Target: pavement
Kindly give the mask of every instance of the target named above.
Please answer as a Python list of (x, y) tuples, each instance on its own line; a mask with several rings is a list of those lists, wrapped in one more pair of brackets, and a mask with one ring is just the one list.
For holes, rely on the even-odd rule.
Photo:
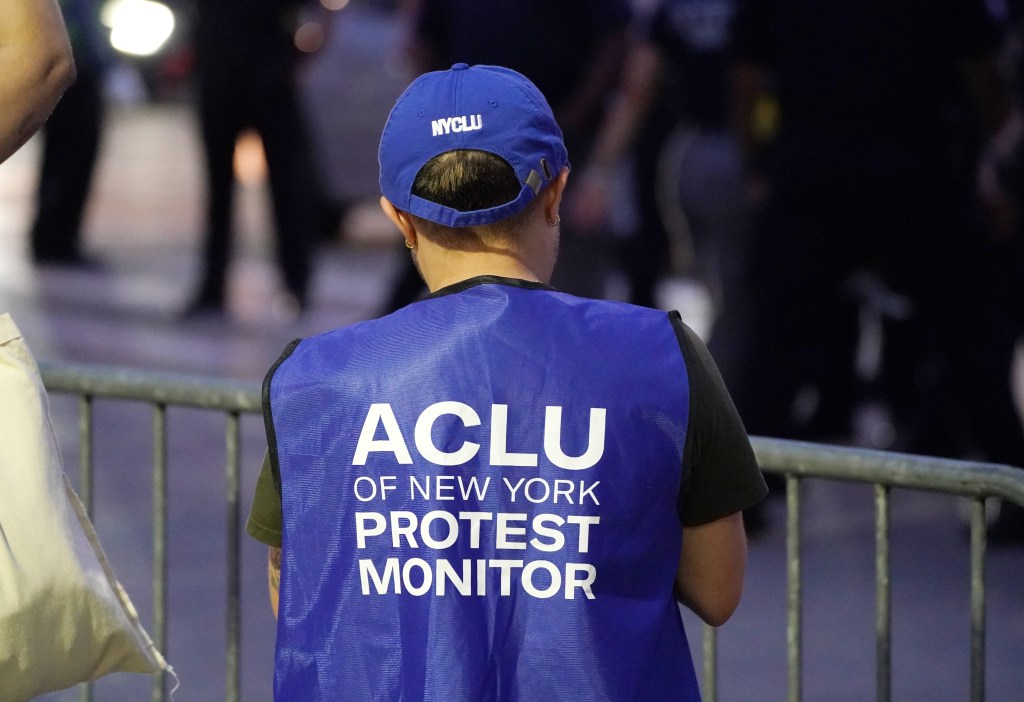
[[(85, 225), (86, 250), (103, 263), (100, 270), (35, 268), (26, 257), (26, 239), (40, 143), (36, 138), (0, 168), (0, 311), (10, 311), (38, 359), (232, 378), (257, 383), (290, 339), (374, 316), (405, 251), (376, 208), (376, 139), (388, 107), (406, 80), (385, 47), (395, 46), (397, 27), (388, 15), (354, 5), (342, 11), (329, 45), (304, 77), (311, 119), (332, 191), (354, 203), (336, 236), (322, 243), (310, 310), (299, 319), (271, 313), (281, 288), (272, 256), (272, 230), (258, 147), (247, 141), (239, 157), (238, 250), (232, 265), (228, 320), (180, 320), (198, 272), (203, 191), (194, 111), (189, 103), (112, 104), (96, 182)], [(893, 700), (951, 702), (967, 699), (969, 686), (969, 563), (962, 501), (943, 495), (895, 491), (892, 504)], [(166, 655), (181, 679), (177, 702), (213, 702), (224, 699), (224, 574), (223, 421), (211, 412), (174, 409), (169, 413), (170, 617)], [(804, 492), (804, 699), (813, 702), (860, 702), (875, 698), (873, 495), (869, 486), (812, 481)], [(96, 411), (96, 526), (112, 564), (148, 624), (152, 621), (150, 496), (151, 416), (145, 405), (98, 401)], [(768, 531), (752, 541), (744, 601), (734, 618), (719, 631), (719, 700), (734, 702), (786, 700), (784, 501), (770, 501)], [(987, 700), (998, 702), (1024, 701), (1024, 547), (990, 549), (988, 567)], [(269, 701), (274, 627), (265, 597), (265, 549), (243, 538), (242, 700)], [(243, 418), (243, 506), (246, 510), (265, 444), (259, 419)], [(114, 674), (96, 684), (94, 699), (103, 702), (149, 699), (148, 678)], [(70, 474), (74, 476), (77, 421), (74, 401), (54, 396), (51, 408)], [(698, 290), (681, 297), (686, 319), (700, 331), (708, 323)], [(687, 627), (699, 665), (700, 627), (686, 614)], [(76, 692), (45, 695), (44, 702), (78, 700)]]

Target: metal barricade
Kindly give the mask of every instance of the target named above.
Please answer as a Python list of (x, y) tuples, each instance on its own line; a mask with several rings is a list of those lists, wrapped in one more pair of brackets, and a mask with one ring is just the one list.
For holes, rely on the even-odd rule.
[[(77, 365), (40, 363), (40, 369), (47, 392), (77, 394), (79, 406), (79, 493), (91, 517), (93, 506), (93, 402), (96, 397), (144, 402), (151, 406), (153, 427), (153, 641), (160, 651), (167, 651), (167, 465), (167, 409), (172, 406), (218, 410), (226, 416), (226, 508), (228, 543), (227, 584), (227, 702), (238, 702), (240, 686), (240, 536), (240, 418), (243, 413), (259, 413), (261, 409), (260, 389), (256, 384), (122, 369), (101, 369)], [(154, 676), (152, 694), (154, 702), (167, 700), (167, 686), (164, 674)], [(92, 700), (91, 685), (83, 687), (82, 700)]]
[[(798, 702), (802, 699), (801, 486), (806, 479), (840, 480), (874, 485), (875, 497), (876, 699), (887, 702), (891, 699), (891, 605), (889, 547), (889, 501), (892, 488), (933, 491), (970, 498), (970, 621), (970, 700), (982, 702), (985, 692), (985, 499), (995, 497), (1024, 505), (1024, 470), (1005, 466), (755, 437), (751, 439), (762, 470), (786, 477), (787, 631), (788, 701)], [(77, 394), (79, 407), (80, 493), (91, 515), (92, 507), (93, 455), (93, 401), (98, 397), (149, 403), (153, 413), (153, 572), (154, 641), (161, 650), (167, 650), (167, 453), (166, 416), (168, 407), (177, 406), (218, 410), (226, 416), (226, 507), (228, 543), (227, 584), (227, 701), (235, 702), (239, 699), (240, 598), (240, 445), (239, 421), (242, 414), (261, 412), (260, 390), (256, 384), (206, 378), (64, 364), (41, 364), (42, 375), (48, 392)], [(702, 686), (707, 702), (717, 701), (716, 630), (704, 627)], [(153, 678), (152, 699), (157, 702), (167, 699), (166, 682), (161, 674)], [(91, 687), (83, 686), (83, 699), (91, 700)]]
[[(874, 485), (875, 504), (876, 698), (879, 702), (891, 700), (892, 675), (891, 600), (889, 546), (889, 514), (890, 492), (893, 488), (933, 491), (970, 498), (970, 701), (983, 702), (985, 694), (985, 562), (986, 542), (985, 499), (998, 497), (1024, 506), (1024, 470), (1008, 466), (756, 437), (752, 441), (759, 464), (764, 471), (784, 475), (786, 484), (787, 623), (788, 701), (802, 701), (801, 486), (805, 479), (840, 480)], [(717, 701), (716, 630), (705, 626), (703, 647), (704, 655), (703, 684), (706, 701)]]

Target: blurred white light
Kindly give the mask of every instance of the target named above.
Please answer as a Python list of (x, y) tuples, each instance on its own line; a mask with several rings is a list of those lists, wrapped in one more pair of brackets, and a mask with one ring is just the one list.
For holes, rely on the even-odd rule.
[(332, 11), (337, 11), (343, 9), (349, 4), (349, 0), (320, 0), (322, 6), (326, 9)]
[(153, 0), (111, 0), (103, 6), (101, 18), (103, 23), (111, 29), (110, 41), (113, 48), (123, 53), (139, 56), (149, 56), (155, 54), (169, 38), (175, 26), (174, 14), (169, 7)]

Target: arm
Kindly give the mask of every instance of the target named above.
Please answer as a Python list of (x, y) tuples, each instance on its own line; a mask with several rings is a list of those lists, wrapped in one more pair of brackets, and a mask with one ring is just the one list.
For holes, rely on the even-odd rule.
[(55, 0), (0, 0), (0, 124), (0, 162), (4, 161), (30, 138), (47, 119), (64, 91), (74, 80), (75, 72), (71, 49), (61, 13)]
[(597, 134), (594, 147), (572, 201), (572, 215), (574, 223), (584, 231), (598, 227), (607, 216), (612, 174), (631, 146), (640, 127), (647, 116), (659, 86), (663, 68), (663, 60), (657, 48), (648, 42), (637, 46), (628, 57), (619, 92)]
[(627, 28), (623, 28), (613, 31), (601, 39), (588, 60), (589, 65), (573, 92), (561, 105), (556, 115), (558, 121), (564, 131), (571, 133), (582, 130), (600, 109), (621, 74), (627, 50), (628, 40)]
[(281, 568), (281, 548), (277, 547), (270, 547), (268, 551), (268, 582), (269, 596), (272, 610), (276, 620), (278, 615), (279, 603), (279, 595)]
[(627, 60), (620, 92), (598, 134), (589, 167), (609, 169), (617, 165), (631, 145), (639, 127), (647, 115), (658, 88), (663, 68), (661, 55), (656, 47), (647, 42), (637, 46)]
[(1017, 185), (1012, 180), (1005, 182), (1004, 173), (1015, 171), (1019, 174), (1024, 153), (1024, 120), (1020, 106), (1013, 102), (1009, 87), (1000, 74), (993, 56), (967, 58), (961, 65), (961, 76), (967, 88), (977, 114), (983, 140), (986, 144), (978, 163), (978, 188), (982, 201), (988, 212), (998, 242), (1012, 240), (1020, 216), (1019, 205), (1012, 192)]
[(711, 626), (720, 626), (730, 618), (738, 605), (741, 598), (747, 553), (747, 546), (741, 513), (735, 513), (706, 524), (683, 528), (683, 544), (676, 580), (676, 598)]
[(682, 543), (675, 584), (676, 597), (709, 624), (717, 626), (728, 620), (740, 601), (745, 570), (747, 550), (742, 511), (764, 499), (767, 489), (742, 422), (710, 354), (693, 330), (683, 325), (677, 312), (670, 316), (676, 326), (686, 364), (690, 388), (691, 411), (684, 451), (685, 492), (681, 495)]

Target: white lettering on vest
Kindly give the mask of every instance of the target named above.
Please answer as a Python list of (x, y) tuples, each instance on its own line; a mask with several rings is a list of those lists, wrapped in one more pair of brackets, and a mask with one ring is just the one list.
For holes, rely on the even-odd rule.
[[(526, 550), (527, 544), (539, 550), (550, 552), (562, 549), (566, 544), (566, 534), (561, 532), (564, 525), (573, 525), (577, 534), (575, 540), (569, 539), (569, 545), (579, 553), (585, 553), (589, 551), (590, 526), (600, 524), (600, 516), (570, 515), (564, 518), (558, 515), (541, 513), (531, 516), (525, 513), (512, 513), (460, 512), (456, 515), (443, 510), (428, 511), (421, 520), (414, 511), (396, 510), (385, 515), (377, 512), (359, 512), (355, 513), (356, 542), (359, 549), (366, 549), (368, 538), (386, 536), (390, 526), (389, 544), (394, 548), (405, 546), (412, 549), (427, 548), (447, 548), (464, 536), (464, 531), (468, 528), (469, 548), (476, 549), (481, 548), (481, 521), (495, 521), (494, 540), (495, 548), (513, 550)], [(432, 525), (439, 522), (437, 529), (431, 530)], [(566, 527), (565, 531), (572, 532), (571, 528)], [(539, 537), (550, 541), (540, 541)]]
[(590, 413), (589, 436), (589, 443), (586, 451), (583, 455), (576, 457), (567, 456), (562, 450), (560, 441), (561, 431), (562, 408), (558, 406), (547, 406), (545, 414), (544, 445), (545, 454), (554, 465), (569, 470), (581, 470), (593, 467), (603, 455), (605, 444), (605, 434), (606, 410), (602, 408), (592, 408)]
[(443, 452), (433, 444), (432, 429), (435, 421), (445, 413), (458, 416), (466, 427), (477, 426), (481, 423), (479, 416), (474, 409), (462, 403), (449, 401), (436, 403), (425, 409), (416, 422), (414, 433), (415, 444), (421, 456), (435, 465), (450, 466), (464, 464), (475, 456), (479, 448), (479, 444), (465, 441), (459, 450), (452, 452)]
[[(375, 403), (370, 406), (358, 439), (352, 465), (365, 465), (369, 451), (380, 452), (392, 452), (399, 464), (411, 464), (412, 460), (390, 404), (384, 403)], [(387, 439), (379, 440), (375, 439), (377, 427), (382, 423)]]
[(518, 581), (521, 588), (530, 596), (547, 599), (562, 591), (565, 600), (575, 599), (580, 593), (588, 599), (595, 599), (592, 586), (596, 579), (596, 567), (586, 563), (565, 563), (564, 575), (559, 565), (545, 560), (482, 559), (474, 560), (465, 559), (460, 562), (461, 569), (446, 559), (438, 559), (434, 565), (424, 559), (412, 558), (401, 564), (397, 556), (385, 559), (381, 573), (372, 559), (359, 559), (361, 589), (362, 595), (406, 594), (423, 597), (433, 591), (436, 596), (445, 596), (449, 584), (464, 597), (473, 594), (483, 596), (488, 590), (488, 577), (497, 570), (497, 591), (499, 596), (508, 597), (513, 596), (514, 573), (521, 571)]
[(517, 502), (522, 490), (521, 496), (530, 503), (538, 504), (549, 501), (555, 504), (562, 502), (569, 504), (582, 504), (589, 499), (594, 505), (601, 505), (595, 493), (596, 488), (602, 481), (597, 481), (588, 484), (584, 481), (579, 481), (577, 494), (577, 484), (572, 480), (557, 479), (553, 481), (553, 486), (546, 480), (542, 478), (520, 478), (514, 482), (509, 477), (503, 477), (502, 481), (509, 493), (511, 502)]
[(537, 465), (537, 453), (511, 453), (507, 452), (508, 406), (503, 404), (496, 404), (492, 406), (491, 423), (491, 438), (490, 461), (491, 465), (532, 467)]
[(409, 479), (410, 487), (409, 494), (414, 500), (417, 496), (421, 499), (435, 499), (439, 501), (450, 501), (455, 499), (453, 482), (457, 483), (459, 494), (464, 502), (474, 496), (478, 500), (484, 500), (490, 486), (490, 476), (485, 477), (481, 483), (477, 476), (426, 475), (422, 476), (410, 475)]
[[(433, 430), (435, 423), (444, 415), (456, 416), (466, 429), (481, 425), (480, 415), (471, 406), (455, 401), (442, 401), (430, 405), (421, 412), (414, 426), (414, 443), (420, 455), (426, 460), (436, 465), (453, 466), (465, 464), (476, 456), (481, 444), (466, 440), (456, 450), (443, 450), (434, 443)], [(543, 450), (548, 460), (557, 467), (567, 470), (585, 470), (594, 466), (602, 459), (605, 448), (607, 410), (603, 408), (590, 408), (587, 449), (579, 456), (568, 456), (562, 448), (563, 407), (558, 406), (546, 406), (543, 433)], [(390, 403), (375, 403), (370, 405), (356, 444), (352, 465), (365, 465), (371, 452), (391, 453), (398, 463), (407, 465), (413, 463), (406, 442)], [(511, 452), (508, 448), (508, 405), (494, 403), (491, 407), (490, 428), (490, 464), (496, 466), (534, 467), (538, 465), (538, 454), (534, 452)], [(382, 427), (386, 438), (377, 439), (378, 427)], [(555, 485), (555, 490), (564, 490), (564, 486)]]

